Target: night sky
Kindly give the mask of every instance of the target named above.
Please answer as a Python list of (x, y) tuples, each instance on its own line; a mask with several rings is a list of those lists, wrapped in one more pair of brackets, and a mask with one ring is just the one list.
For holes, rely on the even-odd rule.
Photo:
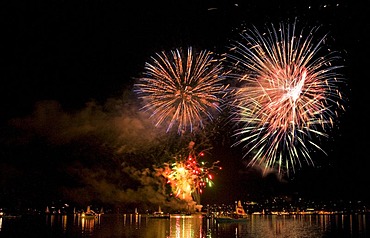
[(140, 104), (132, 90), (135, 79), (140, 75), (146, 61), (156, 52), (191, 46), (220, 53), (224, 52), (230, 40), (237, 36), (242, 26), (262, 27), (266, 24), (291, 21), (297, 18), (299, 23), (309, 27), (319, 26), (332, 38), (331, 47), (340, 53), (344, 61), (344, 72), (346, 84), (342, 89), (347, 98), (344, 104), (346, 111), (338, 118), (328, 140), (321, 143), (327, 154), (313, 153), (312, 158), (316, 166), (304, 166), (288, 177), (280, 178), (273, 172), (264, 177), (259, 169), (246, 167), (241, 148), (231, 148), (232, 141), (226, 128), (221, 128), (218, 136), (211, 137), (213, 150), (207, 156), (210, 161), (219, 160), (223, 169), (214, 177), (215, 187), (206, 190), (202, 196), (202, 203), (219, 203), (261, 198), (282, 194), (287, 194), (317, 199), (347, 199), (370, 200), (367, 190), (370, 182), (368, 149), (370, 145), (369, 132), (369, 81), (367, 73), (369, 62), (370, 7), (354, 1), (214, 1), (208, 0), (161, 3), (142, 1), (92, 1), (5, 1), (0, 4), (1, 29), (0, 60), (1, 85), (0, 94), (0, 206), (42, 206), (56, 200), (63, 199), (84, 205), (92, 203), (130, 204), (135, 203), (160, 204), (167, 200), (150, 187), (158, 186), (151, 176), (145, 176), (143, 169), (152, 167), (153, 163), (163, 162), (165, 154), (176, 135), (171, 134), (166, 137), (165, 132), (159, 128), (154, 129), (146, 114), (138, 110)]

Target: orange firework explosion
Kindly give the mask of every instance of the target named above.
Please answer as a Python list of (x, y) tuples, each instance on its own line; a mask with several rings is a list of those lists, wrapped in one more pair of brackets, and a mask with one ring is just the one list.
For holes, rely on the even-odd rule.
[(172, 190), (177, 198), (188, 201), (193, 200), (198, 204), (200, 204), (200, 194), (202, 194), (204, 188), (208, 186), (211, 187), (213, 184), (213, 174), (215, 174), (215, 169), (223, 169), (218, 165), (219, 161), (214, 162), (210, 167), (206, 167), (207, 163), (203, 162), (198, 162), (198, 156), (200, 157), (205, 156), (203, 152), (196, 154), (194, 150), (190, 150), (189, 155), (185, 158), (178, 156), (175, 162), (170, 165), (166, 164), (164, 169), (162, 171), (161, 175), (167, 179), (167, 183), (171, 185)]
[(223, 71), (220, 61), (216, 60), (212, 52), (204, 50), (197, 54), (190, 46), (185, 52), (181, 49), (172, 50), (170, 53), (162, 52), (151, 58), (151, 62), (145, 63), (145, 71), (143, 75), (134, 86), (137, 93), (144, 103), (143, 109), (152, 112), (151, 116), (154, 120), (157, 127), (163, 123), (167, 124), (167, 132), (174, 126), (177, 126), (177, 131), (180, 134), (188, 130), (193, 131), (194, 128), (202, 128), (206, 119), (212, 119), (214, 111), (220, 111), (220, 105), (223, 92), (222, 77)]

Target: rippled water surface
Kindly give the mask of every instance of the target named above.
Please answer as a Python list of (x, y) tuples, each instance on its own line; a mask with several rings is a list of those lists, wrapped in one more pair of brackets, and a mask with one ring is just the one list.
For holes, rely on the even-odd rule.
[(99, 237), (160, 238), (209, 238), (213, 237), (222, 238), (238, 237), (269, 238), (277, 237), (292, 238), (302, 237), (307, 238), (328, 237), (370, 237), (369, 229), (369, 215), (281, 215), (251, 215), (247, 221), (236, 223), (218, 223), (214, 220), (205, 218), (200, 215), (186, 216), (172, 216), (168, 219), (162, 219), (150, 218), (145, 215), (125, 214), (103, 214), (96, 218), (82, 218), (76, 215), (47, 215), (25, 216), (14, 218), (0, 218), (0, 237), (90, 237), (95, 238)]

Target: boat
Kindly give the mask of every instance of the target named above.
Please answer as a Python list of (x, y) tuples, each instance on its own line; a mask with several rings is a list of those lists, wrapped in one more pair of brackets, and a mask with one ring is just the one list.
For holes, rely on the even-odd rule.
[(0, 214), (0, 218), (8, 219), (12, 219), (21, 218), (22, 215), (17, 213), (10, 213), (2, 212), (1, 210)]
[(45, 212), (45, 214), (50, 214), (50, 210), (48, 206), (47, 205)]
[[(0, 208), (0, 217), (1, 219), (3, 218), (7, 218), (11, 219), (16, 218), (20, 218), (22, 215), (18, 212), (20, 211), (9, 211), (6, 209), (2, 210), (4, 209)], [(1, 220), (0, 221), (0, 232), (1, 230)]]
[(158, 211), (156, 211), (149, 215), (150, 218), (160, 218), (165, 219), (170, 218), (170, 214), (168, 212), (167, 214), (162, 211), (160, 205)]
[(242, 205), (240, 200), (239, 200), (236, 206), (236, 208), (235, 213), (237, 217), (243, 218), (247, 218), (248, 216), (248, 215), (245, 211)]
[(223, 214), (215, 217), (216, 222), (221, 223), (226, 223), (239, 222), (243, 222), (247, 220), (248, 219), (248, 215), (245, 211), (241, 203), (241, 201), (238, 201), (238, 204), (237, 202), (235, 210), (233, 213), (229, 214)]
[(232, 215), (223, 215), (215, 217), (216, 222), (221, 223), (228, 223), (239, 222), (243, 222), (247, 221), (247, 218), (242, 218), (235, 216), (231, 214)]
[(94, 211), (90, 209), (90, 206), (87, 206), (87, 208), (86, 212), (82, 212), (81, 214), (81, 218), (94, 218), (98, 217), (98, 214)]

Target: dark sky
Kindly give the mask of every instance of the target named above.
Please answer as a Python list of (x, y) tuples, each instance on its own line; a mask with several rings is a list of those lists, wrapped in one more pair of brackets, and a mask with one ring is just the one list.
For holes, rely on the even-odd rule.
[[(86, 200), (104, 190), (113, 194), (104, 195), (106, 200), (122, 202), (128, 201), (129, 187), (123, 192), (117, 192), (117, 178), (112, 175), (104, 183), (91, 174), (92, 169), (97, 174), (97, 167), (115, 167), (123, 161), (120, 155), (129, 160), (136, 156), (141, 146), (149, 143), (153, 135), (145, 131), (146, 122), (137, 117), (134, 103), (122, 103), (122, 98), (131, 97), (124, 90), (131, 90), (134, 80), (140, 73), (149, 57), (159, 51), (188, 46), (210, 50), (220, 53), (225, 51), (228, 43), (243, 25), (260, 27), (267, 23), (277, 23), (298, 18), (300, 22), (309, 26), (321, 26), (334, 40), (331, 46), (340, 53), (345, 60), (345, 77), (348, 85), (343, 89), (348, 99), (345, 103), (346, 111), (338, 120), (329, 141), (322, 145), (329, 156), (313, 155), (317, 166), (299, 169), (292, 177), (279, 181), (274, 173), (264, 178), (257, 169), (247, 169), (242, 160), (242, 153), (237, 149), (230, 149), (228, 144), (218, 144), (211, 158), (220, 160), (224, 169), (215, 179), (215, 189), (205, 191), (203, 199), (207, 202), (228, 202), (247, 197), (262, 196), (282, 192), (333, 199), (370, 199), (366, 192), (370, 179), (368, 172), (370, 163), (367, 150), (370, 145), (368, 124), (369, 118), (368, 68), (369, 60), (370, 9), (364, 2), (346, 1), (213, 1), (209, 0), (162, 3), (142, 1), (92, 1), (3, 1), (0, 5), (1, 26), (0, 65), (1, 80), (0, 93), (0, 144), (1, 180), (2, 186), (0, 202), (6, 204), (10, 198), (21, 200), (18, 196), (25, 196), (20, 190), (31, 191), (31, 200), (46, 196), (45, 201), (58, 198), (51, 195), (62, 187), (76, 195), (84, 184), (90, 185)], [(90, 182), (75, 180), (82, 174), (86, 178), (91, 175)], [(149, 165), (135, 159), (136, 166), (144, 167)], [(131, 196), (134, 200), (146, 191), (142, 190)], [(105, 176), (107, 172), (99, 172)]]

